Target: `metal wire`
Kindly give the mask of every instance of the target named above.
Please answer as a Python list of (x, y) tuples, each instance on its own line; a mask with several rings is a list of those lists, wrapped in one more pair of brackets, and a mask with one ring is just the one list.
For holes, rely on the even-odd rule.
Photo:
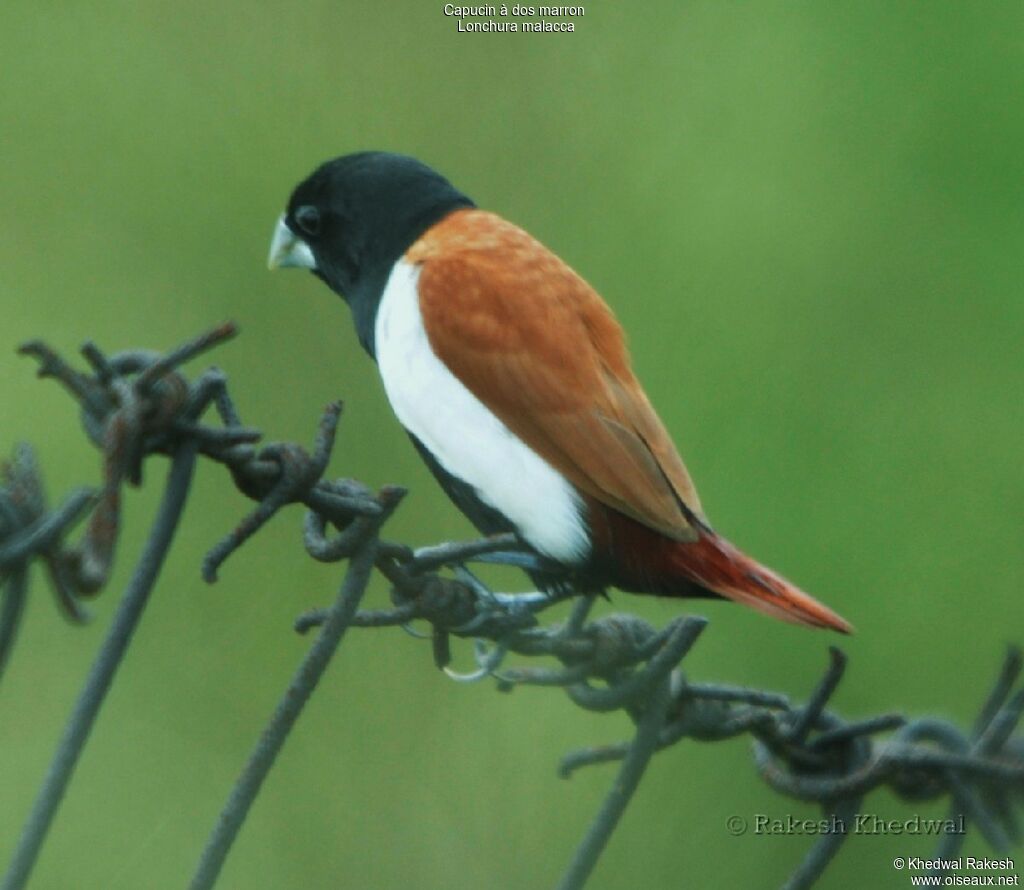
[[(340, 403), (326, 406), (311, 451), (291, 442), (256, 447), (260, 432), (242, 424), (221, 371), (210, 369), (190, 383), (177, 369), (180, 364), (234, 335), (235, 327), (227, 323), (163, 355), (135, 350), (107, 356), (90, 342), (82, 350), (92, 373), (79, 372), (38, 340), (21, 348), (40, 362), (40, 376), (56, 378), (81, 405), (85, 431), (102, 452), (102, 483), (97, 494), (82, 488), (48, 512), (39, 471), (28, 446), (19, 446), (0, 478), (0, 673), (11, 657), (33, 560), (42, 562), (50, 575), (62, 613), (75, 622), (87, 617), (80, 600), (107, 584), (119, 534), (119, 497), (123, 484), (141, 484), (148, 456), (167, 453), (174, 458), (163, 502), (136, 570), (75, 708), (0, 890), (23, 888), (156, 578), (188, 489), (196, 454), (225, 465), (239, 490), (258, 505), (204, 557), (203, 576), (213, 582), (226, 561), (286, 505), (300, 502), (308, 508), (303, 539), (308, 555), (323, 562), (350, 562), (334, 605), (298, 617), (297, 631), (320, 630), (261, 735), (205, 846), (190, 888), (212, 888), (267, 774), (347, 629), (426, 624), (436, 667), (448, 669), (452, 638), (472, 639), (475, 670), (448, 673), (461, 682), (493, 680), (500, 691), (527, 685), (562, 688), (575, 706), (599, 712), (623, 710), (637, 726), (632, 739), (573, 751), (559, 765), (563, 778), (586, 766), (621, 761), (619, 773), (558, 886), (566, 890), (584, 887), (654, 753), (685, 739), (710, 742), (749, 734), (758, 771), (767, 784), (783, 795), (818, 803), (826, 816), (844, 826), (857, 817), (864, 795), (884, 786), (907, 801), (947, 798), (950, 817), (971, 825), (1000, 853), (1021, 840), (1016, 814), (1024, 784), (1024, 739), (1015, 734), (1024, 706), (1021, 652), (1012, 648), (970, 731), (936, 718), (887, 714), (847, 721), (828, 708), (846, 667), (845, 655), (832, 648), (827, 669), (803, 706), (777, 692), (689, 680), (678, 667), (707, 624), (701, 617), (678, 618), (659, 630), (634, 615), (614, 614), (590, 619), (595, 593), (577, 597), (567, 622), (540, 624), (544, 612), (573, 592), (564, 585), (556, 595), (494, 593), (465, 566), (473, 562), (552, 569), (511, 534), (414, 550), (380, 538), (381, 528), (405, 492), (389, 487), (375, 493), (356, 481), (323, 479), (341, 412)], [(812, 886), (852, 833), (841, 830), (821, 836), (784, 886), (798, 890)], [(392, 609), (358, 611), (358, 605), (375, 570), (391, 583)], [(941, 836), (935, 858), (954, 856), (963, 836)], [(76, 546), (66, 544), (67, 533), (91, 506), (87, 527)], [(552, 657), (558, 665), (506, 664), (509, 658)], [(200, 417), (212, 405), (222, 425), (207, 425)]]

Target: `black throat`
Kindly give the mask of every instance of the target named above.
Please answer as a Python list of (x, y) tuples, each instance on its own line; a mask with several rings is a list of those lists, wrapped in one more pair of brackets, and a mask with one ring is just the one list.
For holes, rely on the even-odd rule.
[(361, 263), (359, 273), (343, 296), (350, 308), (356, 333), (360, 343), (370, 356), (376, 361), (375, 344), (375, 333), (377, 313), (383, 294), (396, 263), (400, 261), (411, 246), (431, 227), (456, 210), (475, 206), (470, 199), (460, 195), (458, 202), (441, 204), (420, 215), (390, 237), (375, 245)]
[(409, 156), (370, 150), (337, 158), (322, 165), (292, 192), (285, 223), (308, 244), (316, 260), (315, 274), (350, 305), (359, 342), (375, 360), (375, 323), (380, 301), (394, 266), (422, 234), (454, 210), (475, 207), (474, 202), (433, 169)]

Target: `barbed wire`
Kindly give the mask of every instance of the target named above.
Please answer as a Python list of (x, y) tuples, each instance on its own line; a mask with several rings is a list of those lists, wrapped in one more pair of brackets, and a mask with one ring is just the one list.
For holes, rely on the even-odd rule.
[[(790, 890), (811, 887), (844, 843), (865, 795), (883, 785), (910, 802), (947, 798), (951, 823), (974, 826), (994, 850), (1002, 853), (1022, 839), (1015, 813), (1024, 795), (1024, 739), (1013, 734), (1024, 710), (1020, 651), (1012, 648), (970, 731), (933, 717), (908, 718), (895, 713), (849, 722), (827, 708), (847, 664), (844, 654), (832, 647), (829, 666), (806, 703), (796, 705), (784, 694), (721, 684), (691, 682), (679, 666), (706, 626), (703, 617), (679, 617), (660, 629), (629, 613), (589, 618), (595, 594), (577, 595), (566, 621), (541, 624), (541, 615), (570, 594), (495, 594), (467, 566), (491, 562), (531, 569), (551, 568), (512, 534), (414, 549), (381, 538), (381, 529), (406, 492), (394, 486), (375, 492), (353, 479), (324, 480), (342, 406), (326, 406), (310, 451), (292, 442), (258, 446), (260, 431), (242, 424), (221, 371), (212, 367), (189, 383), (178, 367), (237, 333), (226, 323), (163, 355), (138, 349), (107, 356), (90, 342), (81, 349), (91, 373), (78, 372), (41, 341), (26, 344), (20, 351), (39, 360), (39, 376), (57, 379), (80, 405), (84, 430), (103, 455), (100, 489), (78, 488), (49, 510), (39, 469), (29, 445), (19, 445), (0, 475), (0, 674), (10, 658), (24, 606), (30, 563), (44, 564), (61, 613), (76, 624), (89, 619), (83, 601), (107, 584), (119, 536), (121, 487), (142, 484), (145, 457), (164, 453), (172, 458), (163, 500), (110, 627), (72, 712), (0, 889), (24, 888), (109, 687), (145, 607), (190, 489), (194, 462), (199, 455), (227, 466), (237, 488), (257, 506), (203, 558), (202, 576), (212, 582), (223, 563), (285, 505), (300, 502), (308, 508), (303, 535), (306, 552), (319, 561), (349, 563), (336, 599), (329, 608), (308, 612), (295, 621), (298, 632), (318, 631), (237, 781), (200, 857), (190, 888), (213, 888), (226, 857), (280, 750), (348, 628), (409, 627), (415, 621), (428, 623), (434, 663), (459, 683), (491, 679), (503, 691), (527, 685), (561, 687), (577, 707), (600, 712), (623, 710), (637, 727), (631, 740), (574, 751), (563, 758), (558, 772), (566, 778), (582, 767), (618, 761), (620, 771), (558, 885), (561, 890), (583, 888), (654, 754), (685, 739), (710, 742), (749, 734), (758, 771), (771, 788), (790, 797), (819, 804), (835, 829), (820, 837), (785, 885)], [(375, 570), (388, 579), (393, 607), (367, 611), (358, 608)], [(451, 637), (471, 639), (476, 669), (464, 675), (451, 671)], [(965, 836), (958, 830), (941, 834), (935, 859), (952, 860)], [(555, 658), (558, 667), (506, 663), (511, 656)], [(67, 543), (68, 532), (89, 513), (77, 545)], [(221, 425), (201, 421), (212, 406)]]

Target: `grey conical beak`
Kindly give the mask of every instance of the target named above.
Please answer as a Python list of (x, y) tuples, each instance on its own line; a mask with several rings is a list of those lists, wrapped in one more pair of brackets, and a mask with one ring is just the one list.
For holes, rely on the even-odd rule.
[(277, 222), (273, 235), (268, 258), (268, 268), (272, 270), (278, 268), (295, 267), (315, 270), (317, 267), (315, 258), (309, 246), (302, 240), (288, 227), (284, 213)]

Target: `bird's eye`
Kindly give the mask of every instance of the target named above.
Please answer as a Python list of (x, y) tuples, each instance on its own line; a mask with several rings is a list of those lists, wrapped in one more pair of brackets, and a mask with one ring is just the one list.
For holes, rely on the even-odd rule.
[(293, 217), (296, 223), (305, 235), (314, 236), (319, 234), (321, 227), (321, 219), (319, 210), (314, 205), (302, 205), (294, 212)]

